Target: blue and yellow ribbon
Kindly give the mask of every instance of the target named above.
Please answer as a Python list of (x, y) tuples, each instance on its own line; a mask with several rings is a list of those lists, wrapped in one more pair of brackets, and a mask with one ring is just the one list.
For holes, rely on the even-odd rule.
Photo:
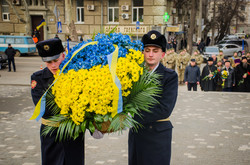
[(116, 70), (118, 58), (118, 47), (117, 45), (113, 45), (115, 46), (115, 51), (109, 55), (107, 57), (108, 61), (109, 69), (110, 70), (114, 85), (114, 91), (113, 108), (113, 113), (110, 115), (113, 117), (118, 113), (122, 112), (123, 107), (122, 94), (121, 85), (120, 81), (116, 75)]

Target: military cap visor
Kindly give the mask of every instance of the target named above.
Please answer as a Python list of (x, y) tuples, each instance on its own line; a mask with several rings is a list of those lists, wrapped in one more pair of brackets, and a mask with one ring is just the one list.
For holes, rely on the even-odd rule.
[(48, 57), (42, 57), (42, 61), (45, 62), (47, 62), (55, 60), (59, 58), (61, 54), (59, 54), (54, 56)]

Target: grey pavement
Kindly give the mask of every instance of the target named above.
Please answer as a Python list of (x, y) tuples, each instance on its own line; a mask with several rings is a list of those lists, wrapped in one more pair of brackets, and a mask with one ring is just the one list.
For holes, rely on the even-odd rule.
[[(172, 153), (171, 165), (250, 165), (250, 93), (244, 93), (205, 92), (200, 91), (196, 92), (188, 92), (185, 86), (179, 86), (179, 96), (174, 110), (171, 116), (171, 120), (174, 126), (173, 132)], [(30, 76), (34, 71), (39, 70), (42, 63), (39, 57), (21, 57), (16, 58), (17, 72), (7, 72), (7, 70), (0, 70), (0, 161), (0, 165), (41, 165), (39, 132), (40, 122), (32, 121), (29, 120), (34, 110), (34, 106), (31, 99), (29, 86)], [(91, 165), (99, 164), (108, 165), (128, 165), (128, 149), (127, 145), (128, 137), (128, 129), (120, 135), (116, 134), (105, 135), (103, 139), (93, 139), (87, 131), (85, 141), (85, 165)]]

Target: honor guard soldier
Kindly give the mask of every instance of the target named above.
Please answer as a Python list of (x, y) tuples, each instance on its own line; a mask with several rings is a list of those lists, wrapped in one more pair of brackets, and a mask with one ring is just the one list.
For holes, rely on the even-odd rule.
[[(84, 135), (80, 135), (77, 139), (73, 140), (74, 139), (67, 139), (66, 141), (60, 142), (56, 141), (57, 129), (46, 136), (42, 136), (42, 132), (46, 124), (47, 125), (52, 125), (46, 119), (53, 115), (51, 107), (46, 106), (45, 112), (42, 118), (42, 122), (40, 132), (41, 147), (42, 165), (84, 165)], [(31, 93), (34, 104), (36, 105), (44, 93), (54, 81), (54, 74), (59, 70), (59, 66), (64, 59), (65, 58), (64, 51), (61, 40), (59, 39), (50, 39), (43, 41), (39, 42), (36, 46), (38, 50), (39, 56), (41, 56), (47, 67), (39, 71), (34, 73), (31, 77)]]
[(189, 62), (189, 57), (185, 55), (183, 50), (181, 50), (179, 55), (177, 56), (176, 61), (177, 70), (178, 74), (179, 84), (184, 84), (184, 77), (185, 69)]
[(173, 53), (169, 53), (171, 52), (171, 50), (167, 50), (167, 52), (162, 60), (163, 65), (167, 68), (174, 70), (175, 70), (175, 65), (176, 61), (175, 57)]
[(217, 61), (221, 61), (225, 59), (224, 58), (223, 51), (221, 49), (219, 52), (219, 55), (217, 55)]
[(195, 59), (196, 63), (196, 65), (200, 68), (201, 65), (203, 61), (203, 57), (201, 55), (198, 50), (195, 50), (192, 56), (191, 55), (191, 59)]
[(177, 97), (178, 87), (178, 78), (176, 72), (163, 66), (159, 61), (165, 56), (166, 42), (165, 36), (161, 34), (157, 31), (150, 31), (142, 37), (142, 41), (144, 45), (144, 49), (143, 54), (144, 54), (145, 64), (150, 70), (150, 72), (155, 72), (162, 76), (159, 78), (161, 85), (160, 87), (162, 91), (161, 94), (156, 97), (159, 103), (154, 105), (150, 108), (150, 112), (141, 111), (141, 117), (136, 115), (133, 117), (136, 121), (143, 125), (136, 131), (132, 128), (130, 129), (129, 134), (129, 165), (169, 165), (171, 156), (171, 149), (172, 129), (173, 127), (169, 119), (175, 105)]
[(189, 59), (191, 59), (191, 55), (188, 53), (186, 49), (183, 49), (185, 55), (189, 57)]

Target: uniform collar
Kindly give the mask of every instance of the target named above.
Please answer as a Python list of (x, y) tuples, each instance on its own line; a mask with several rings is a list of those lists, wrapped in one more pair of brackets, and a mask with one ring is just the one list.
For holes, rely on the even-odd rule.
[(151, 73), (155, 72), (155, 71), (159, 66), (160, 63), (158, 63), (158, 64), (151, 72)]
[(53, 77), (53, 73), (46, 67), (45, 69), (44, 67), (43, 74), (43, 78), (52, 78)]

